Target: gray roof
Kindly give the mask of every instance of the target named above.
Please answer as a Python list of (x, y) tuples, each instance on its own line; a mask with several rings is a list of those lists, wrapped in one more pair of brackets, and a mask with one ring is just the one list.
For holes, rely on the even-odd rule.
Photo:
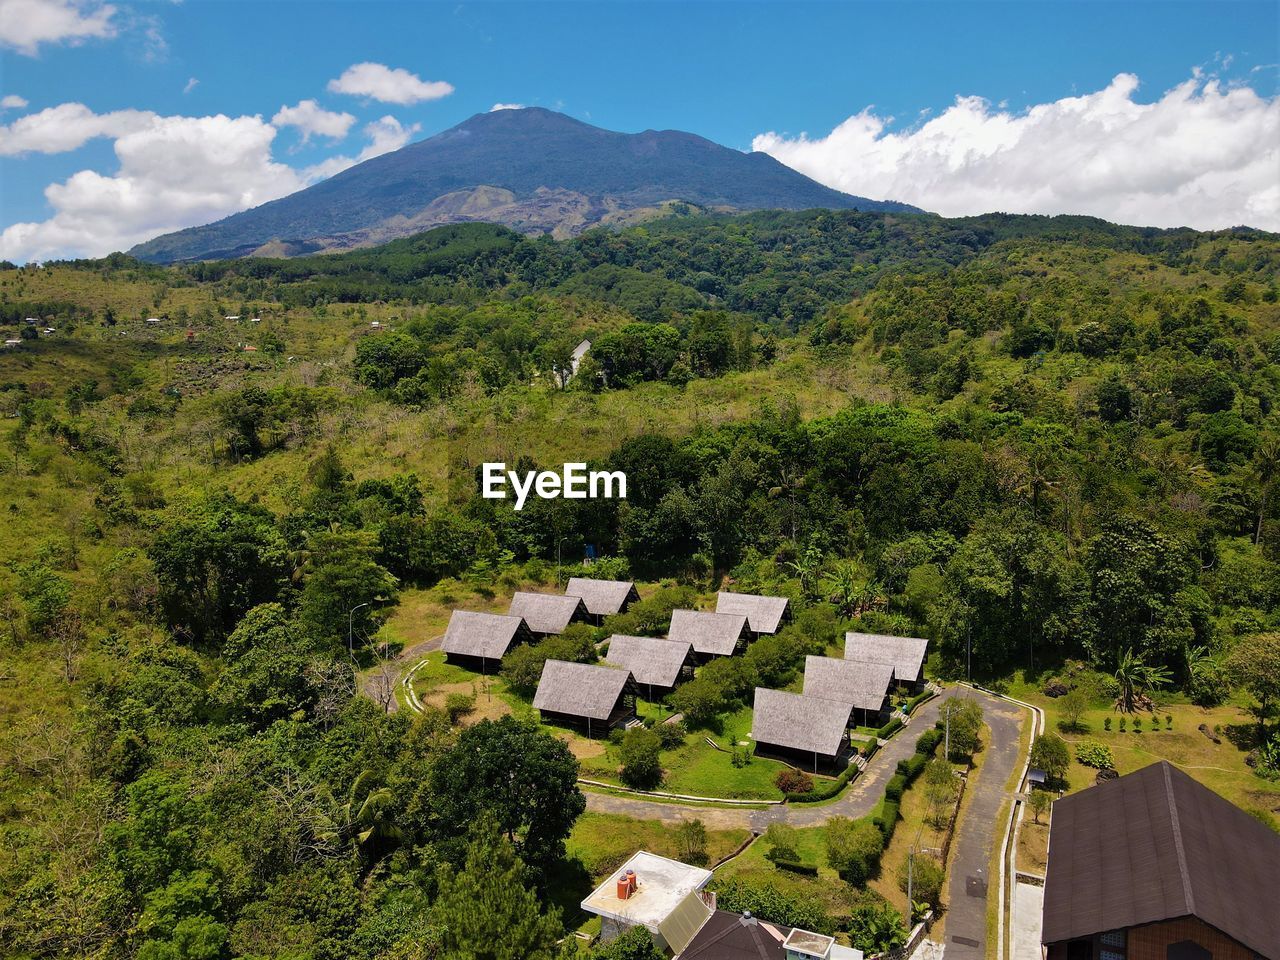
[(600, 720), (607, 720), (630, 679), (630, 671), (609, 666), (576, 663), (557, 660), (546, 660), (532, 706), (538, 709), (563, 714)]
[(609, 637), (606, 660), (610, 663), (627, 668), (638, 683), (667, 687), (674, 686), (679, 676), (680, 671), (690, 654), (691, 646), (689, 642), (660, 638), (619, 635)]
[(746, 629), (747, 619), (745, 615), (733, 615), (701, 611), (683, 610), (673, 610), (668, 635), (669, 639), (689, 642), (697, 653), (729, 656), (734, 653), (738, 641)]
[(783, 597), (767, 596), (726, 592), (718, 592), (716, 611), (720, 613), (746, 615), (751, 631), (758, 634), (772, 634), (778, 631), (789, 601)]
[(1280, 957), (1280, 915), (1275, 895), (1280, 886), (1280, 835), (1164, 760), (1140, 770), (1059, 799), (1053, 805), (1043, 911), (1042, 941), (1052, 943), (1193, 915), (1263, 957)]
[(639, 598), (633, 582), (573, 577), (569, 579), (564, 595), (581, 597), (589, 614), (604, 616), (619, 613), (628, 602)]
[(853, 632), (847, 632), (845, 636), (844, 659), (893, 665), (896, 680), (910, 682), (921, 676), (928, 641), (925, 639)]
[(803, 689), (804, 695), (849, 704), (856, 708), (875, 711), (881, 709), (893, 678), (893, 665), (815, 656), (806, 656)]
[(442, 648), (444, 653), (500, 660), (514, 642), (528, 635), (521, 617), (488, 613), (454, 610), (443, 640)]
[(804, 695), (756, 687), (755, 692), (752, 736), (759, 743), (817, 753), (828, 758), (838, 755), (844, 742), (849, 718), (849, 705)]
[(587, 612), (579, 597), (525, 592), (518, 592), (513, 595), (508, 614), (522, 617), (530, 630), (538, 634), (559, 634), (575, 619), (582, 620)]

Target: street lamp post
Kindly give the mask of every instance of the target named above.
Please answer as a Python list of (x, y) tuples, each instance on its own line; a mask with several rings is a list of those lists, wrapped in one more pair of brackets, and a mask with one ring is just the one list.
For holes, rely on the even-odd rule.
[(353, 618), (356, 611), (362, 608), (370, 606), (372, 602), (364, 602), (350, 609), (348, 613), (349, 620), (348, 635), (348, 640), (349, 656), (353, 657)]
[(562, 547), (564, 542), (569, 538), (566, 536), (559, 539), (557, 543), (557, 579), (556, 577), (557, 588), (559, 588), (561, 584)]

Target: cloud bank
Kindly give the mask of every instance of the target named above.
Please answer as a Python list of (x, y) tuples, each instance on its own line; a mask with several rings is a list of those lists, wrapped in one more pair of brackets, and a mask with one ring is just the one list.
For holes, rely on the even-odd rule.
[(454, 92), (454, 87), (445, 81), (424, 81), (414, 74), (402, 68), (391, 68), (380, 63), (365, 62), (351, 66), (337, 78), (329, 81), (327, 88), (330, 92), (365, 97), (382, 102), (405, 105), (443, 98)]
[(1137, 103), (1138, 77), (1121, 73), (1103, 90), (1010, 112), (979, 97), (960, 97), (940, 115), (904, 131), (889, 130), (893, 118), (877, 116), (870, 107), (844, 121), (826, 136), (815, 138), (767, 132), (754, 138), (752, 147), (831, 187), (864, 196), (905, 201), (950, 217), (989, 212), (1091, 214), (1114, 222), (1165, 227), (1186, 226), (1213, 230), (1242, 224), (1280, 231), (1280, 97), (1264, 98), (1248, 87), (1227, 85), (1197, 73), (1152, 103)]
[(11, 48), (26, 56), (36, 56), (42, 44), (74, 44), (95, 38), (109, 38), (117, 35), (116, 8), (110, 4), (69, 0), (0, 0), (0, 46)]
[[(0, 154), (51, 153), (75, 149), (94, 136), (112, 136), (120, 169), (112, 176), (85, 169), (43, 191), (53, 214), (43, 221), (16, 223), (0, 232), (0, 258), (18, 262), (72, 256), (99, 256), (184, 227), (210, 222), (296, 191), (359, 162), (403, 146), (419, 129), (418, 124), (407, 126), (387, 115), (363, 127), (368, 143), (356, 156), (338, 156), (301, 170), (276, 161), (271, 152), (278, 128), (257, 116), (163, 116), (143, 111), (121, 111), (99, 115), (73, 102), (21, 118), (0, 130)], [(334, 121), (319, 121), (320, 125), (336, 129)]]

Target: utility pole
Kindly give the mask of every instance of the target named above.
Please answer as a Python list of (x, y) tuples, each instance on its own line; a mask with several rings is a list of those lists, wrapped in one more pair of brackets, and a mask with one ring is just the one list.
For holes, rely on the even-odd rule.
[(944, 713), (944, 760), (949, 761), (949, 726), (952, 700), (948, 699), (943, 707)]

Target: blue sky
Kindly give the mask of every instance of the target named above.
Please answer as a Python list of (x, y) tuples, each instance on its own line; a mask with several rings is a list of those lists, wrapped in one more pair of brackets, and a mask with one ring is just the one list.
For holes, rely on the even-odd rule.
[[(270, 147), (271, 161), (297, 170), (360, 152), (366, 140), (365, 125), (389, 115), (414, 139), (440, 131), (499, 102), (551, 107), (611, 129), (682, 128), (739, 149), (764, 145), (783, 161), (844, 189), (858, 186), (849, 140), (817, 142), (868, 107), (879, 124), (873, 138), (914, 129), (954, 106), (957, 96), (988, 100), (986, 115), (1017, 117), (1032, 107), (1104, 91), (1118, 75), (1134, 75), (1141, 84), (1125, 97), (1137, 105), (1154, 103), (1198, 72), (1221, 91), (1247, 89), (1255, 100), (1213, 110), (1213, 122), (1257, 125), (1250, 151), (1272, 140), (1280, 57), (1280, 5), (1269, 3), (764, 3), (504, 3), (262, 2), (235, 0), (105, 5), (95, 0), (0, 0), (0, 13), (47, 7), (52, 23), (67, 8), (96, 22), (100, 36), (39, 39), (9, 36), (0, 71), (0, 94), (27, 101), (0, 114), (0, 124), (64, 104), (83, 104), (94, 116), (130, 109), (166, 117), (253, 116), (270, 121), (280, 109), (313, 98), (321, 109), (355, 117), (345, 137), (311, 136), (305, 144), (297, 127), (282, 126)], [(0, 161), (0, 226), (45, 220), (56, 212), (43, 190), (87, 169), (110, 178), (120, 166), (112, 134), (63, 150), (26, 150), (13, 136)], [(377, 63), (453, 86), (449, 95), (404, 105), (328, 91), (327, 85), (355, 63)], [(871, 177), (868, 184), (910, 190), (910, 184)], [(924, 141), (900, 144), (916, 158)], [(913, 195), (922, 206), (953, 212)], [(286, 182), (276, 175), (266, 193)]]

